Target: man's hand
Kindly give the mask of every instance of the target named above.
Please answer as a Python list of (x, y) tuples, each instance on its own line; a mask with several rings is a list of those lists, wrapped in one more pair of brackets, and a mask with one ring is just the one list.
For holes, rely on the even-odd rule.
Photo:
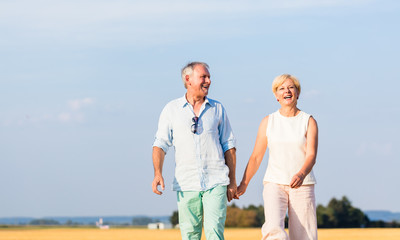
[(234, 199), (238, 199), (237, 195), (236, 194), (237, 190), (237, 186), (236, 183), (232, 183), (227, 186), (227, 194), (228, 202), (229, 202)]
[(164, 180), (162, 176), (162, 170), (165, 154), (165, 153), (161, 148), (157, 147), (153, 147), (153, 151), (152, 155), (154, 170), (154, 178), (152, 184), (152, 188), (153, 192), (161, 196), (162, 192), (158, 190), (158, 187), (160, 184), (163, 191), (165, 189)]
[(162, 190), (165, 190), (164, 180), (162, 176), (160, 175), (156, 175), (154, 178), (154, 179), (152, 183), (152, 188), (153, 192), (159, 195), (163, 194), (162, 193), (162, 192), (158, 190), (158, 186), (161, 185)]
[(233, 198), (238, 199), (236, 195), (237, 189), (236, 179), (235, 175), (236, 167), (236, 148), (231, 148), (224, 153), (225, 162), (229, 169), (229, 177), (230, 183), (227, 187), (227, 197), (229, 203)]

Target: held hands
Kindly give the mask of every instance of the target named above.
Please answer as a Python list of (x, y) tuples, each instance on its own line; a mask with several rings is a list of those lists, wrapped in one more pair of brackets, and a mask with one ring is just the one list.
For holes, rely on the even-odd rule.
[(300, 172), (299, 172), (293, 176), (291, 181), (290, 183), (290, 187), (293, 188), (299, 188), (303, 183), (304, 179), (306, 175), (304, 173)]
[(245, 184), (242, 182), (237, 189), (237, 198), (238, 200), (240, 196), (244, 194), (247, 188), (247, 184)]
[(229, 202), (234, 199), (239, 199), (237, 195), (237, 187), (236, 183), (232, 183), (227, 186), (227, 194), (228, 202)]
[(162, 176), (160, 175), (156, 175), (154, 178), (154, 179), (152, 183), (152, 188), (153, 192), (159, 195), (163, 194), (162, 193), (162, 192), (158, 190), (158, 186), (161, 185), (162, 190), (165, 190), (164, 180)]

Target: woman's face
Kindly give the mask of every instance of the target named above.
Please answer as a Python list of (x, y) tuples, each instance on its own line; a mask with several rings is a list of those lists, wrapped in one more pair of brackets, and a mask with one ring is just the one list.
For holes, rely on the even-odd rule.
[(276, 92), (275, 95), (277, 99), (282, 106), (287, 106), (294, 105), (294, 107), (297, 103), (298, 95), (298, 91), (292, 79), (287, 79), (278, 87)]

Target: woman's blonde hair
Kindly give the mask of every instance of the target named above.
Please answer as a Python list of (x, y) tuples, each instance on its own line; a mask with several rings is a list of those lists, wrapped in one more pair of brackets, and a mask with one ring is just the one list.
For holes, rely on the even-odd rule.
[(273, 81), (272, 86), (272, 90), (274, 94), (276, 94), (278, 87), (282, 85), (285, 80), (290, 79), (294, 82), (294, 84), (298, 91), (298, 95), (300, 95), (301, 89), (300, 83), (298, 79), (296, 77), (289, 74), (284, 74), (277, 76)]

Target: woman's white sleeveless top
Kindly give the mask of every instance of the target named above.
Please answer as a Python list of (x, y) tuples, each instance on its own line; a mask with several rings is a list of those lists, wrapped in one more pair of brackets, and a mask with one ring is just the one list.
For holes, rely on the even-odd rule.
[[(266, 133), (268, 142), (269, 154), (268, 166), (264, 177), (264, 181), (285, 185), (289, 185), (292, 178), (302, 167), (305, 161), (306, 149), (306, 134), (310, 115), (302, 111), (297, 115), (293, 117), (288, 117), (282, 116), (279, 111), (279, 110), (269, 115)], [(311, 184), (315, 184), (316, 180), (312, 170), (305, 178), (303, 182), (304, 185)]]

